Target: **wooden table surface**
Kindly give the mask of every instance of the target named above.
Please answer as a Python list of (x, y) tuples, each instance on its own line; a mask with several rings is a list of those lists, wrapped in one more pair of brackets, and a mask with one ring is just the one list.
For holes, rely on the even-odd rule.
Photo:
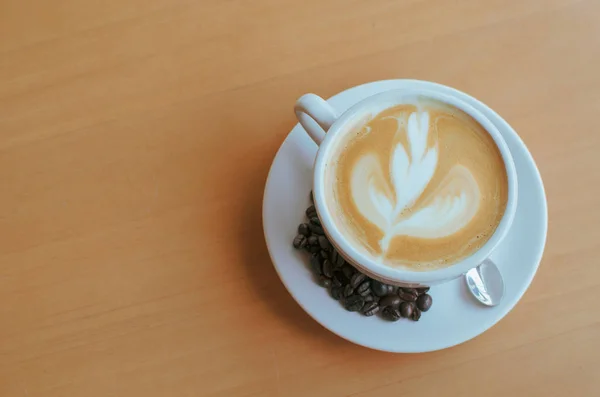
[[(600, 2), (592, 0), (315, 0), (293, 1), (271, 0), (0, 0), (0, 397), (35, 396), (389, 396), (598, 396), (600, 392), (600, 239), (599, 227), (600, 145)], [(395, 355), (365, 349), (337, 337), (313, 321), (289, 296), (274, 271), (264, 243), (261, 221), (261, 200), (268, 169), (277, 149), (296, 122), (291, 108), (296, 98), (308, 90), (327, 97), (359, 83), (390, 78), (415, 78), (436, 81), (468, 92), (492, 106), (515, 127), (535, 157), (545, 183), (549, 204), (549, 237), (540, 270), (526, 296), (503, 321), (478, 338), (449, 350), (417, 355)]]

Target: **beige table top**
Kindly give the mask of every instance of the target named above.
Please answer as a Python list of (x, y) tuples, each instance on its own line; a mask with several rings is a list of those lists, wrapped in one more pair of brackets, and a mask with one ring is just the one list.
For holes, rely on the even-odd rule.
[[(600, 134), (595, 129), (600, 113), (600, 2), (591, 0), (369, 0), (253, 0), (62, 0), (50, 1), (2, 0), (0, 12), (0, 396), (344, 396), (402, 395), (462, 396), (474, 394), (488, 396), (597, 396), (600, 392), (600, 240), (597, 190), (600, 183)], [(517, 129), (538, 162), (548, 193), (550, 228), (545, 256), (535, 281), (515, 310), (487, 333), (463, 345), (444, 351), (419, 355), (395, 355), (367, 350), (336, 337), (312, 320), (290, 297), (273, 271), (262, 236), (261, 200), (268, 169), (278, 147), (295, 123), (291, 104), (306, 90), (328, 96), (363, 82), (404, 77), (432, 80), (465, 90), (492, 106)]]

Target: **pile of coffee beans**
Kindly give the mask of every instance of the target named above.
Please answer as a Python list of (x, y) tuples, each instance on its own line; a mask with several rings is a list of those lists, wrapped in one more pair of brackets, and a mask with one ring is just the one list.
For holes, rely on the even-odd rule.
[(324, 232), (313, 204), (306, 211), (308, 222), (302, 223), (298, 226), (298, 233), (293, 241), (294, 248), (306, 250), (310, 255), (310, 263), (314, 276), (321, 286), (329, 290), (331, 297), (341, 302), (344, 308), (349, 311), (358, 312), (366, 316), (371, 316), (378, 314), (383, 318), (390, 321), (397, 321), (401, 318), (406, 318), (416, 321), (420, 319), (422, 312), (428, 311), (432, 304), (432, 298), (428, 293), (430, 288), (401, 288), (386, 284), (370, 278), (356, 269), (345, 261), (333, 247)]

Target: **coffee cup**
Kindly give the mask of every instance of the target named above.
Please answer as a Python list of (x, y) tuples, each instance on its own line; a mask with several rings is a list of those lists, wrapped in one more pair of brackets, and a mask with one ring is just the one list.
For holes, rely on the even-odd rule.
[(295, 103), (295, 113), (300, 123), (318, 147), (314, 168), (313, 196), (317, 213), (326, 236), (347, 262), (374, 279), (400, 286), (430, 286), (454, 279), (487, 260), (505, 237), (513, 221), (517, 204), (517, 176), (513, 159), (506, 143), (493, 123), (480, 112), (454, 95), (440, 92), (434, 89), (420, 90), (403, 89), (384, 92), (367, 98), (340, 114), (323, 99), (314, 94), (305, 94)]

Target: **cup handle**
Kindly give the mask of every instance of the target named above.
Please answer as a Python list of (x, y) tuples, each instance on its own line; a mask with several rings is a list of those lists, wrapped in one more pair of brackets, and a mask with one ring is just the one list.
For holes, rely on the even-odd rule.
[(301, 125), (317, 145), (320, 145), (324, 138), (327, 131), (335, 121), (337, 117), (335, 110), (322, 98), (312, 93), (308, 93), (300, 97), (297, 101), (294, 108), (296, 116)]

